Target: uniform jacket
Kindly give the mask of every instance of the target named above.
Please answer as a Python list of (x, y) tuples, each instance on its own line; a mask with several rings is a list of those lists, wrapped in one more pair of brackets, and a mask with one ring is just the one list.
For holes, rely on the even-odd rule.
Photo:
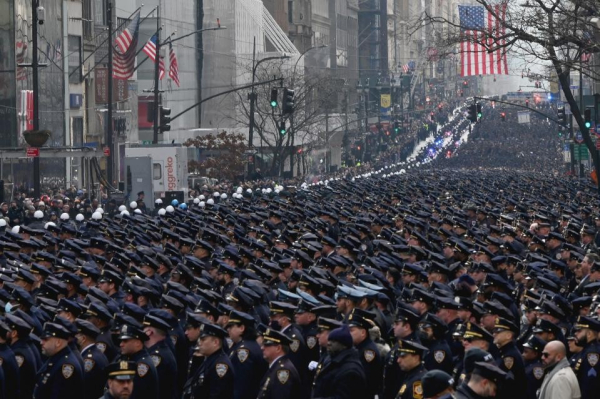
[(178, 378), (178, 366), (172, 349), (168, 344), (171, 338), (167, 337), (148, 349), (151, 358), (157, 370), (159, 381), (159, 397), (162, 399), (175, 398), (179, 398), (179, 388), (177, 384)]
[(292, 362), (288, 359), (287, 355), (279, 358), (271, 365), (260, 383), (260, 390), (258, 396), (259, 399), (279, 399), (283, 398), (294, 399), (299, 399), (302, 394), (300, 377)]
[(349, 348), (337, 354), (327, 362), (320, 365), (317, 369), (313, 386), (312, 398), (361, 399), (366, 397), (366, 377), (357, 351), (353, 348)]
[(243, 340), (233, 345), (230, 351), (230, 359), (235, 373), (234, 390), (234, 399), (256, 399), (260, 388), (260, 382), (267, 370), (268, 365), (256, 340)]
[(422, 364), (407, 372), (406, 377), (397, 395), (397, 399), (423, 399), (423, 390), (421, 381), (422, 377), (427, 371)]
[(136, 374), (134, 378), (134, 389), (130, 399), (158, 399), (159, 387), (158, 374), (153, 361), (150, 357), (146, 349), (145, 348), (140, 351), (130, 356), (122, 356), (118, 359), (136, 362), (137, 366)]
[(232, 399), (234, 390), (234, 371), (229, 358), (222, 349), (207, 357), (184, 387), (183, 398), (196, 399)]
[(83, 359), (84, 383), (85, 385), (84, 398), (95, 399), (99, 398), (103, 394), (106, 383), (106, 378), (105, 369), (109, 363), (106, 357), (94, 344), (84, 349), (81, 355)]
[(39, 371), (37, 377), (37, 381), (33, 393), (33, 399), (79, 399), (83, 397), (83, 392), (84, 388), (83, 381), (83, 372), (76, 357), (68, 346), (49, 358)]
[(5, 380), (4, 386), (5, 390), (5, 399), (15, 399), (19, 397), (19, 366), (16, 361), (15, 354), (9, 346), (5, 343), (0, 344), (0, 358)]
[(578, 399), (582, 397), (577, 379), (572, 369), (570, 368), (568, 360), (564, 358), (545, 376), (540, 391), (539, 399)]

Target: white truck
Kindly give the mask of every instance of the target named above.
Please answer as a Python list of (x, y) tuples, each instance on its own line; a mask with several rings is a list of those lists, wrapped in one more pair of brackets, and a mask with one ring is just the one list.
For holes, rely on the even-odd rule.
[[(147, 198), (151, 197), (145, 190), (144, 187), (150, 188), (150, 179), (153, 195), (152, 203), (155, 199), (168, 197), (167, 192), (183, 192), (183, 198), (185, 201), (188, 197), (188, 148), (177, 144), (173, 145), (134, 146), (125, 149), (125, 154), (127, 169), (127, 183), (128, 189), (131, 193), (131, 197), (139, 191), (145, 191)], [(145, 201), (148, 206), (149, 201)]]

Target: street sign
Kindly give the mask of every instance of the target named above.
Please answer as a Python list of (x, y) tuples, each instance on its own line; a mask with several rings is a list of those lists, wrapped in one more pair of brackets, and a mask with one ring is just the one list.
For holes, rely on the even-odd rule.
[(577, 130), (575, 136), (574, 140), (578, 143), (580, 144), (583, 143), (584, 140), (582, 134), (580, 130)]
[(152, 145), (152, 140), (143, 140), (142, 143), (142, 145)]
[(104, 155), (108, 157), (109, 155), (110, 157), (110, 148), (108, 147), (104, 147), (103, 149)]
[(28, 147), (26, 151), (26, 156), (36, 158), (34, 157), (39, 157), (39, 148), (32, 147)]
[(574, 147), (574, 157), (576, 161), (585, 160), (589, 159), (589, 153), (586, 145), (584, 144), (575, 144)]

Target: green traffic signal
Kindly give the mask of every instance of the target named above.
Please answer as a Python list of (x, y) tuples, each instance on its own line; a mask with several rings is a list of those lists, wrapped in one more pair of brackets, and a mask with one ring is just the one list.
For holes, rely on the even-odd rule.
[(585, 127), (589, 129), (590, 127), (591, 129), (591, 122), (587, 121), (585, 123)]
[(277, 108), (277, 101), (271, 101), (270, 103), (271, 107), (275, 108), (276, 106)]
[(270, 106), (273, 108), (276, 108), (278, 104), (277, 97), (278, 97), (278, 93), (277, 89), (272, 89), (271, 92), (270, 102)]

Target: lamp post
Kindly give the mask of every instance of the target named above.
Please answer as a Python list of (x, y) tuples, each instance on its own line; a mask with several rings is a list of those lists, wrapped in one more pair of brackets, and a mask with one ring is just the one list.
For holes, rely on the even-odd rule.
[[(293, 111), (290, 115), (290, 127), (289, 131), (291, 135), (291, 141), (290, 164), (290, 170), (293, 175), (294, 159), (294, 143), (295, 139), (294, 120), (294, 115)], [(300, 54), (294, 65), (291, 83), (291, 89), (294, 90), (295, 85), (296, 71), (298, 63), (308, 52), (314, 49), (318, 49), (327, 47), (327, 45), (319, 45), (310, 47)], [(300, 158), (298, 158), (298, 162), (300, 162)]]
[[(262, 59), (255, 63), (256, 47), (256, 38), (254, 38), (253, 57), (252, 82), (252, 87), (251, 92), (249, 95), (250, 102), (249, 131), (249, 143), (248, 148), (251, 150), (253, 147), (253, 132), (255, 122), (254, 117), (256, 96), (254, 84), (255, 82), (255, 76), (259, 65), (263, 62), (271, 60), (284, 59), (289, 59), (289, 56), (281, 56), (267, 57)], [(248, 163), (248, 175), (250, 179), (254, 171), (255, 165), (255, 159), (253, 155), (252, 160), (253, 161)]]

